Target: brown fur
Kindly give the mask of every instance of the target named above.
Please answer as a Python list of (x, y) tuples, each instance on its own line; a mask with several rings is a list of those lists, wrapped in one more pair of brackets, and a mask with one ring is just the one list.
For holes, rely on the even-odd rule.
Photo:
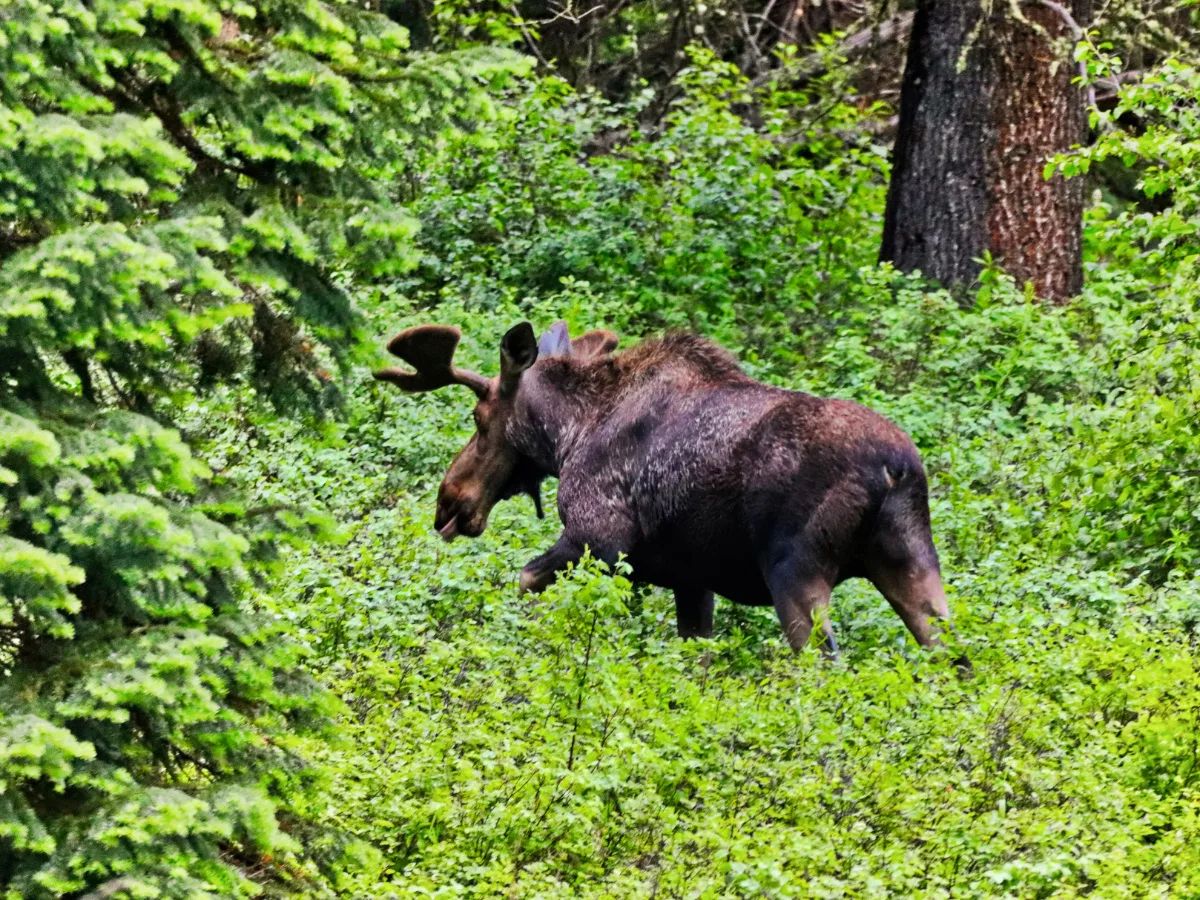
[(699, 388), (707, 384), (748, 380), (731, 354), (713, 343), (695, 335), (681, 332), (671, 332), (662, 338), (649, 340), (616, 355), (581, 359), (574, 356), (552, 357), (539, 362), (539, 370), (565, 394), (597, 404), (598, 409), (606, 409), (626, 391), (650, 378), (662, 379), (682, 390)]
[[(898, 427), (862, 405), (770, 387), (747, 377), (729, 352), (698, 336), (676, 332), (610, 356), (616, 336), (596, 331), (568, 343), (564, 325), (543, 335), (541, 357), (527, 324), (510, 330), (502, 343), (502, 375), (475, 407), (479, 430), (451, 465), (440, 489), (435, 526), (445, 536), (480, 534), (493, 503), (521, 492), (537, 496), (538, 483), (547, 476), (559, 477), (558, 508), (565, 529), (553, 547), (524, 567), (521, 588), (538, 591), (587, 550), (610, 563), (624, 555), (637, 579), (675, 590), (680, 634), (703, 637), (711, 632), (713, 592), (739, 603), (774, 606), (790, 645), (803, 647), (834, 586), (849, 577), (868, 577), (890, 602), (921, 644), (937, 642), (930, 619), (950, 621), (930, 527), (926, 479), (916, 447)], [(824, 649), (834, 651), (834, 636), (826, 616), (823, 628)], [(439, 372), (449, 367), (449, 360), (438, 357)]]

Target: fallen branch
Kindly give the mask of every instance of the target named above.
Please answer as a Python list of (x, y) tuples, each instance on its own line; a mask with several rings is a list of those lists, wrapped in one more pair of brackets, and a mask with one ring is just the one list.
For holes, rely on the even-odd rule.
[[(787, 68), (796, 70), (792, 79), (800, 85), (826, 73), (829, 68), (829, 60), (831, 56), (849, 60), (875, 47), (906, 39), (911, 29), (914, 11), (907, 11), (880, 23), (874, 23), (843, 39), (830, 52), (812, 53)], [(753, 87), (761, 87), (776, 73), (772, 70), (761, 74), (751, 81)]]

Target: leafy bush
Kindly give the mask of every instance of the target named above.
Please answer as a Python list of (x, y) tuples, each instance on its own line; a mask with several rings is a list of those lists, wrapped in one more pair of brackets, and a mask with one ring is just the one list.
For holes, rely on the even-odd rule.
[(450, 153), (454, 163), (440, 169), (418, 205), (424, 226), (418, 239), (426, 258), (406, 287), (419, 304), (455, 298), (473, 308), (491, 309), (501, 303), (562, 294), (560, 301), (609, 315), (637, 331), (681, 325), (731, 337), (754, 337), (760, 346), (781, 338), (797, 316), (836, 309), (856, 268), (874, 258), (873, 239), (882, 215), (884, 153), (856, 125), (863, 117), (843, 83), (827, 77), (803, 95), (777, 90), (755, 93), (763, 124), (752, 128), (736, 113), (753, 95), (735, 69), (698, 50), (678, 80), (679, 97), (658, 134), (643, 133), (632, 124), (639, 106), (618, 106), (572, 92), (554, 78), (536, 82), (513, 99), (513, 110), (481, 137), (464, 138)]

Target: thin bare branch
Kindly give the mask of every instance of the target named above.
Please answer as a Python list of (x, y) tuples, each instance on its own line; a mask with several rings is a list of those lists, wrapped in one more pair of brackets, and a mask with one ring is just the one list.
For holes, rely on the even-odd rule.
[[(838, 42), (833, 53), (848, 60), (873, 47), (906, 38), (911, 29), (914, 13), (909, 11), (892, 17), (881, 23), (875, 23)], [(795, 80), (801, 83), (806, 82), (823, 74), (828, 70), (828, 53), (812, 53), (797, 63)], [(760, 87), (767, 82), (771, 73), (766, 72), (751, 80), (752, 87)]]
[(536, 42), (527, 28), (524, 20), (521, 16), (519, 11), (515, 3), (511, 3), (509, 8), (527, 44), (534, 55), (544, 67), (549, 68), (549, 64), (543, 56)]
[(761, 39), (763, 30), (770, 21), (769, 16), (778, 0), (770, 0), (759, 16), (760, 21), (752, 39), (757, 49), (758, 43)]
[(604, 10), (604, 5), (597, 5), (582, 13), (571, 13), (569, 5), (549, 19), (537, 22), (540, 25), (545, 25), (552, 24), (560, 19), (564, 19), (574, 24), (579, 24), (583, 19), (596, 12)]

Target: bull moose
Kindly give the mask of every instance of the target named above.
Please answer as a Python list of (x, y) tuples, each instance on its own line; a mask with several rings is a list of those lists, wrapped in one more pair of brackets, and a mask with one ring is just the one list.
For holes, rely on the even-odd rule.
[[(438, 492), (434, 527), (445, 539), (482, 534), (496, 502), (525, 492), (542, 515), (539, 486), (547, 476), (559, 478), (558, 507), (564, 530), (552, 547), (523, 567), (520, 590), (539, 592), (588, 549), (609, 564), (624, 554), (636, 580), (674, 591), (678, 631), (685, 638), (711, 635), (715, 592), (739, 604), (774, 607), (791, 648), (798, 650), (809, 641), (816, 611), (827, 609), (833, 587), (849, 577), (866, 577), (879, 589), (921, 645), (937, 643), (937, 625), (950, 622), (931, 530), (927, 481), (916, 446), (896, 425), (861, 404), (768, 386), (746, 375), (729, 352), (698, 336), (675, 332), (616, 354), (617, 335), (594, 330), (572, 340), (561, 321), (537, 339), (529, 322), (510, 328), (500, 343), (500, 375), (490, 379), (452, 364), (461, 331), (430, 324), (405, 330), (390, 341), (387, 349), (414, 369), (385, 368), (374, 375), (411, 393), (462, 384), (476, 393), (475, 433), (451, 463)], [(825, 651), (837, 654), (828, 615), (820, 615)]]

